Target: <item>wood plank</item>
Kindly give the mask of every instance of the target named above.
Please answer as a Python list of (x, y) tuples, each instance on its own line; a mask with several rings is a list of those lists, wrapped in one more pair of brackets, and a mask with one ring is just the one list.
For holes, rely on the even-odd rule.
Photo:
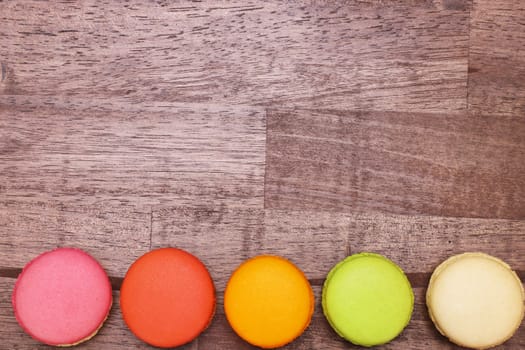
[[(127, 349), (151, 349), (151, 347), (139, 340), (129, 331), (122, 318), (119, 307), (119, 291), (113, 292), (113, 305), (108, 318), (101, 329), (95, 337), (90, 340), (75, 347), (75, 349), (85, 350), (92, 349), (106, 349), (110, 350)], [(6, 349), (29, 350), (41, 350), (54, 348), (43, 344), (32, 339), (29, 335), (25, 334), (18, 324), (13, 313), (11, 303), (11, 295), (15, 280), (10, 278), (0, 278), (0, 325), (0, 339), (2, 339), (2, 347)], [(181, 350), (196, 350), (198, 345), (196, 341), (185, 346), (180, 347)]]
[(122, 5), (111, 1), (57, 4), (51, 9), (48, 4), (35, 1), (20, 3), (0, 2), (0, 18), (2, 22), (3, 47), (0, 57), (2, 68), (0, 95), (77, 95), (100, 99), (115, 95), (156, 101), (275, 105), (355, 109), (432, 111), (454, 111), (466, 109), (469, 0), (412, 1), (330, 1), (293, 2), (225, 1), (175, 3), (161, 1), (153, 3), (135, 1)]
[(495, 118), (462, 114), (452, 115), (413, 113), (291, 110), (287, 109), (270, 109), (267, 116), (267, 149), (265, 195), (266, 208), (322, 209), (326, 210), (360, 212), (372, 211), (402, 214), (416, 214), (469, 217), (525, 219), (525, 119), (509, 117)]
[(250, 245), (253, 239), (262, 233), (263, 213), (261, 209), (239, 209), (204, 207), (170, 207), (168, 208), (159, 208), (153, 212), (152, 231), (152, 247), (156, 248), (170, 246), (184, 249), (201, 259), (211, 273), (217, 291), (223, 291), (231, 274), (240, 263), (255, 253)]
[(259, 254), (263, 253), (280, 255), (289, 258), (302, 270), (310, 281), (315, 284), (320, 284), (333, 266), (349, 254), (349, 248), (347, 240), (348, 227), (351, 219), (346, 215), (339, 213), (288, 210), (286, 211), (265, 209), (264, 233), (259, 239), (252, 242)]
[(523, 48), (525, 44), (525, 8), (522, 0), (504, 0), (500, 1), (482, 0), (474, 0), (472, 8), (470, 31), (469, 90), (468, 108), (477, 113), (517, 116), (523, 117), (525, 110), (525, 52)]
[(70, 203), (81, 205), (121, 205), (144, 206), (162, 203), (179, 204), (209, 203), (263, 207), (263, 194), (265, 141), (265, 114), (262, 108), (210, 105), (187, 105), (153, 102), (134, 104), (130, 100), (121, 99), (87, 102), (82, 98), (3, 97), (0, 108), (0, 198), (27, 202)]
[(251, 209), (196, 207), (173, 207), (156, 209), (153, 214), (152, 247), (174, 246), (185, 249), (199, 257), (208, 267), (218, 290), (223, 291), (231, 274), (245, 259), (262, 254), (274, 254), (284, 256), (299, 266), (308, 278), (319, 283), (334, 264), (346, 256), (347, 252), (346, 238), (349, 224), (348, 218), (339, 214)]
[(432, 271), (443, 261), (453, 255), (470, 251), (480, 251), (504, 259), (523, 279), (525, 276), (525, 221), (484, 219), (450, 218), (426, 216), (412, 216), (369, 214), (351, 216), (348, 237), (349, 250), (353, 253), (368, 251), (376, 252), (385, 255), (398, 264), (409, 274), (412, 284), (418, 287), (426, 287)]
[(348, 214), (333, 212), (292, 210), (191, 207), (172, 207), (155, 209), (153, 216), (152, 247), (176, 246), (187, 250), (200, 257), (210, 269), (219, 291), (224, 289), (231, 273), (245, 259), (260, 254), (274, 254), (288, 257), (301, 268), (312, 283), (321, 286), (328, 271), (339, 261), (348, 255), (361, 252), (375, 252), (385, 255), (401, 266), (408, 274), (412, 284), (418, 287), (425, 287), (434, 268), (449, 256), (468, 251), (481, 251), (501, 258), (517, 270), (521, 277), (525, 276), (525, 220), (451, 218), (431, 216), (413, 216), (365, 213)]
[(0, 271), (0, 277), (5, 276), (16, 277), (20, 269), (32, 259), (43, 252), (61, 246), (70, 246), (84, 249), (100, 262), (110, 276), (116, 277), (123, 276), (132, 262), (139, 256), (148, 251), (150, 247), (151, 221), (151, 208), (143, 209), (132, 207), (86, 207), (66, 205), (57, 206), (46, 204), (25, 204), (0, 202)]

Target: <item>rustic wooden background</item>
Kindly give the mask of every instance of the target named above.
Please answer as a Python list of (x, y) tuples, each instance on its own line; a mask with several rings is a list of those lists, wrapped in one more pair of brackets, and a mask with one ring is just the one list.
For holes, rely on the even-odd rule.
[[(369, 250), (387, 255), (405, 269), (415, 289), (416, 303), (412, 322), (400, 337), (380, 349), (457, 349), (434, 330), (424, 304), (425, 287), (433, 268), (450, 254), (480, 250), (503, 258), (525, 278), (525, 2), (518, 0), (237, 1), (55, 1), (0, 1), (0, 349), (46, 349), (21, 331), (13, 316), (9, 300), (15, 279), (24, 264), (41, 252), (61, 245), (81, 247), (100, 260), (113, 280), (115, 307), (100, 334), (77, 349), (149, 349), (125, 328), (119, 312), (119, 285), (130, 263), (153, 247), (176, 246), (189, 250), (206, 262), (217, 284), (219, 304), (212, 326), (184, 349), (252, 349), (229, 329), (222, 308), (222, 292), (230, 273), (244, 259), (260, 253), (279, 253), (297, 263), (311, 280), (318, 300), (310, 329), (285, 349), (346, 349), (357, 348), (339, 339), (323, 319), (319, 300), (323, 278), (334, 263), (351, 253)], [(499, 349), (525, 349), (524, 325), (515, 337)]]

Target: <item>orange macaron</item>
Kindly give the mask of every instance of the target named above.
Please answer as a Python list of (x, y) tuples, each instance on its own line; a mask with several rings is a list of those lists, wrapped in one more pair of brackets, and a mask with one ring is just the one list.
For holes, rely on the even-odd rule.
[(250, 259), (241, 264), (232, 275), (225, 290), (224, 301), (225, 314), (231, 326), (238, 335), (250, 344), (263, 348), (277, 348), (291, 342), (302, 334), (309, 324), (314, 310), (314, 297), (311, 286), (302, 271), (291, 262), (279, 256), (262, 255)]
[(120, 306), (124, 320), (130, 329), (138, 338), (151, 345), (162, 348), (176, 347), (190, 342), (208, 327), (214, 315), (216, 301), (214, 285), (211, 277), (205, 266), (198, 258), (183, 250), (174, 248), (161, 248), (147, 253), (134, 262), (129, 269), (122, 284), (120, 298)]

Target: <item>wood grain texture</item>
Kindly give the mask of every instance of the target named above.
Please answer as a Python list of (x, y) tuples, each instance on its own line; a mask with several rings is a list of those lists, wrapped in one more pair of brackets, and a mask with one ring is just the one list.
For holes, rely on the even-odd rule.
[(335, 263), (346, 256), (347, 250), (346, 238), (348, 230), (348, 218), (339, 214), (307, 212), (283, 211), (256, 209), (215, 208), (211, 207), (174, 207), (153, 211), (152, 247), (176, 246), (194, 253), (208, 266), (218, 290), (223, 291), (231, 274), (243, 260), (262, 254), (276, 254), (286, 257), (299, 266), (310, 280), (314, 280), (319, 284), (330, 269)]
[(525, 112), (525, 49), (525, 7), (522, 0), (503, 0), (499, 1), (483, 0), (473, 0), (470, 30), (469, 92), (469, 109), (478, 113), (489, 114), (508, 115), (523, 119)]
[(468, 52), (468, 0), (418, 1), (389, 1), (314, 1), (304, 2), (274, 1), (262, 3), (258, 1), (152, 2), (135, 1), (122, 4), (110, 1), (59, 2), (51, 9), (48, 4), (35, 1), (0, 3), (3, 45), (0, 55), (3, 77), (0, 87), (0, 95), (83, 95), (105, 99), (109, 96), (129, 96), (158, 101), (300, 106), (315, 107), (431, 111), (455, 111), (466, 109), (466, 95)]
[(81, 248), (97, 259), (111, 276), (123, 276), (129, 266), (136, 258), (149, 250), (151, 229), (150, 222), (151, 213), (149, 208), (142, 210), (136, 207), (87, 207), (62, 205), (58, 206), (47, 204), (0, 203), (0, 268), (21, 268), (28, 262), (44, 251), (53, 249), (60, 246), (69, 246)]
[(156, 102), (138, 104), (128, 100), (108, 100), (89, 103), (80, 98), (69, 98), (3, 97), (0, 107), (0, 198), (31, 202), (68, 203), (91, 205), (120, 204), (142, 206), (162, 203), (177, 204), (212, 203), (263, 207), (263, 196), (265, 137), (265, 114), (261, 108), (207, 105), (193, 106)]
[(347, 235), (350, 218), (337, 212), (305, 211), (288, 210), (284, 211), (267, 209), (265, 213), (264, 228), (264, 235), (256, 242), (259, 253), (274, 254), (287, 257), (300, 267), (313, 284), (320, 285), (331, 268), (339, 261), (348, 255), (349, 249)]
[(361, 252), (375, 252), (385, 255), (401, 266), (408, 274), (412, 284), (418, 287), (425, 287), (433, 270), (449, 256), (469, 251), (480, 251), (502, 258), (523, 276), (525, 271), (525, 256), (523, 252), (525, 220), (483, 219), (430, 216), (378, 214), (374, 213), (348, 213), (298, 210), (254, 209), (199, 207), (174, 207), (154, 210), (152, 228), (152, 247), (174, 246), (196, 253), (209, 267), (219, 290), (223, 290), (231, 273), (245, 259), (262, 254), (274, 254), (287, 257), (299, 266), (314, 285), (321, 285), (328, 271), (339, 261), (348, 255)]
[(459, 114), (455, 115), (381, 112), (353, 112), (270, 109), (268, 115), (265, 203), (267, 208), (294, 208), (345, 211), (374, 211), (404, 214), (424, 214), (450, 216), (525, 219), (525, 119), (511, 117), (497, 118)]
[(348, 232), (348, 238), (349, 250), (353, 253), (365, 251), (372, 251), (385, 255), (398, 264), (407, 272), (412, 283), (418, 287), (426, 287), (432, 271), (443, 261), (453, 255), (471, 251), (480, 251), (500, 258), (504, 260), (523, 277), (525, 269), (524, 239), (525, 235), (525, 220), (505, 220), (454, 218), (425, 216), (414, 216), (371, 214), (358, 215), (350, 216), (350, 226)]
[(245, 209), (233, 210), (225, 208), (202, 207), (198, 208), (190, 207), (176, 207), (172, 208), (164, 208), (154, 211), (152, 226), (152, 248), (171, 246), (187, 250), (195, 255), (205, 263), (211, 274), (217, 291), (223, 291), (231, 273), (244, 260), (251, 256), (253, 247), (251, 243), (262, 234), (263, 214), (262, 209)]

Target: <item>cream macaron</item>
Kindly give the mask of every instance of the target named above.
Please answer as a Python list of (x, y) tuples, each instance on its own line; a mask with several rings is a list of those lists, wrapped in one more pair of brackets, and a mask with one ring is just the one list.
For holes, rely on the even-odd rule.
[(521, 324), (525, 312), (524, 301), (525, 296), (522, 283), (516, 273), (504, 261), (492, 256), (479, 253), (465, 253), (453, 256), (446, 260), (437, 267), (432, 275), (426, 296), (426, 300), (430, 315), (438, 330), (451, 341), (461, 346), (476, 349), (485, 349), (499, 345), (510, 339)]

